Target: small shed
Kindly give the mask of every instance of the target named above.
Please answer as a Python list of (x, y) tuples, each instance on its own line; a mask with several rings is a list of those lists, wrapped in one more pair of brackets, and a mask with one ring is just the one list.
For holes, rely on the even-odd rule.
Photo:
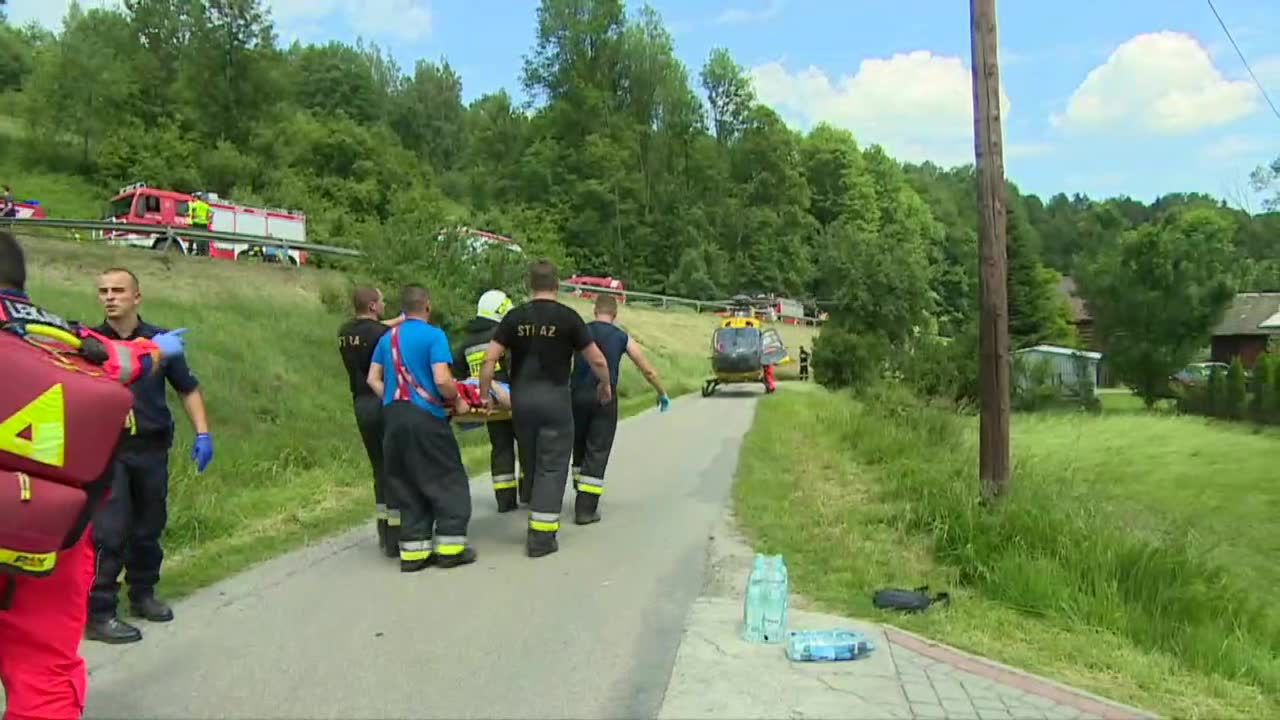
[(1097, 387), (1099, 383), (1099, 365), (1102, 358), (1102, 353), (1052, 345), (1043, 344), (1019, 350), (1014, 353), (1015, 368), (1022, 367), (1023, 371), (1014, 373), (1013, 381), (1016, 388), (1026, 389), (1033, 370), (1037, 365), (1048, 366), (1040, 371), (1045, 373), (1050, 384), (1073, 390), (1079, 386), (1082, 377), (1087, 377), (1093, 386)]

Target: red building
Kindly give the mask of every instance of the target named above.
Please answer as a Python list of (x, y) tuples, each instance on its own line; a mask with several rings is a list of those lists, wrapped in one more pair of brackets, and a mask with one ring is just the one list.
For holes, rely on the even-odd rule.
[(1230, 363), (1238, 356), (1246, 369), (1252, 369), (1260, 356), (1266, 351), (1269, 342), (1273, 340), (1280, 342), (1280, 293), (1241, 293), (1236, 296), (1213, 332), (1211, 357), (1214, 362)]

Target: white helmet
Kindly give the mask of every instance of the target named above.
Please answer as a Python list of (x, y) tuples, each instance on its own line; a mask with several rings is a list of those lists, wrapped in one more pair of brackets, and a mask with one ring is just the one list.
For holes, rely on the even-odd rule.
[(499, 322), (512, 307), (512, 302), (504, 292), (495, 289), (487, 291), (478, 299), (476, 316)]

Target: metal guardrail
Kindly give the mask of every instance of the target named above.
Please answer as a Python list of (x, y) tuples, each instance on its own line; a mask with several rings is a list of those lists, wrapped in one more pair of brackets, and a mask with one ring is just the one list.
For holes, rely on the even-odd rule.
[[(562, 281), (560, 284), (561, 288), (595, 294), (607, 294), (622, 297), (629, 303), (637, 299), (648, 305), (658, 304), (663, 310), (673, 305), (691, 307), (700, 314), (704, 308), (728, 310), (733, 304), (730, 300), (702, 300), (644, 292), (578, 284)], [(818, 318), (806, 317), (792, 319), (807, 325), (815, 325), (822, 322)], [(786, 322), (787, 318), (779, 318), (779, 321)]]
[(363, 253), (354, 249), (303, 242), (233, 233), (202, 231), (180, 226), (160, 226), (85, 220), (70, 220), (47, 218), (0, 218), (0, 226), (16, 229), (57, 229), (82, 230), (94, 233), (95, 238), (107, 240), (106, 234), (113, 233), (148, 235), (167, 239), (171, 243), (177, 240), (204, 240), (216, 242), (237, 243), (258, 247), (270, 247), (301, 251), (309, 253), (334, 255), (350, 257), (362, 257)]

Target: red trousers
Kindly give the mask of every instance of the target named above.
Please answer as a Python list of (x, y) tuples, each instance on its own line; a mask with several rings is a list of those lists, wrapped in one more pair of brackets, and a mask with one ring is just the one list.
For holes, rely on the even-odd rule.
[(0, 576), (0, 590), (8, 583), (17, 583), (11, 607), (0, 612), (0, 678), (5, 688), (7, 708), (2, 720), (80, 720), (83, 714), (87, 685), (86, 665), (79, 652), (87, 617), (87, 598), (94, 575), (95, 557), (90, 530), (86, 529), (78, 543), (59, 554), (54, 572), (46, 578)]
[(776, 383), (774, 373), (774, 367), (771, 365), (767, 365), (763, 367), (764, 381), (766, 388), (769, 392), (773, 392), (776, 388)]

